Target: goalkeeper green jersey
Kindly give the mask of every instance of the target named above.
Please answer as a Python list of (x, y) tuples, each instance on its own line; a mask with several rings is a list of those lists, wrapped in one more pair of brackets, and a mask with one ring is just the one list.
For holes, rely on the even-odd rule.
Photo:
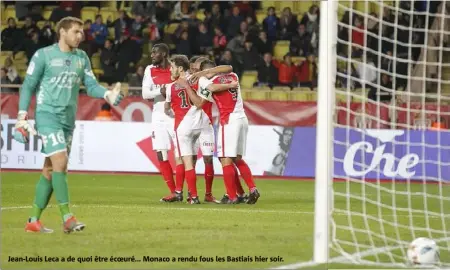
[(40, 49), (35, 53), (30, 62), (27, 70), (25, 80), (21, 89), (19, 105), (19, 110), (24, 111), (28, 111), (32, 95), (36, 92), (36, 121), (38, 126), (46, 126), (49, 121), (53, 122), (57, 121), (59, 125), (69, 129), (74, 126), (76, 115), (79, 91), (82, 82), (86, 88), (88, 95), (98, 98), (103, 98), (107, 89), (100, 85), (97, 81), (92, 71), (91, 67), (90, 60), (85, 52), (79, 49), (75, 49), (70, 52), (62, 52), (56, 42), (56, 44)]

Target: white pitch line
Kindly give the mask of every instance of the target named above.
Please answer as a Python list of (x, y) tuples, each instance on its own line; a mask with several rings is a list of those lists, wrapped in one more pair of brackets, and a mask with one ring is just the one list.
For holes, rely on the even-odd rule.
[[(277, 210), (255, 209), (248, 208), (244, 209), (232, 208), (225, 208), (226, 206), (221, 207), (209, 208), (198, 208), (194, 206), (180, 207), (160, 206), (162, 207), (156, 206), (130, 205), (112, 205), (104, 204), (106, 205), (96, 204), (75, 204), (70, 207), (93, 208), (103, 208), (126, 209), (147, 210), (170, 211), (172, 210), (177, 211), (199, 211), (222, 212), (251, 213), (270, 213), (287, 214), (310, 215), (314, 215), (314, 212), (310, 211), (295, 211)], [(33, 207), (29, 206), (9, 206), (1, 207), (1, 211), (11, 211), (25, 209), (30, 209)], [(435, 216), (429, 216), (428, 219), (441, 219), (441, 217)], [(334, 213), (334, 216), (348, 216), (342, 213)], [(413, 215), (412, 218), (424, 218), (424, 216), (420, 215)], [(409, 217), (409, 215), (398, 214), (397, 217)], [(57, 205), (49, 205), (48, 208), (57, 207)], [(392, 217), (395, 215), (382, 215), (385, 217)]]
[[(313, 214), (313, 212), (294, 211), (276, 210), (252, 209), (246, 209), (224, 208), (211, 208), (181, 207), (183, 208), (169, 207), (146, 206), (138, 205), (129, 205), (125, 206), (119, 205), (107, 205), (88, 204), (84, 205), (73, 205), (69, 207), (94, 208), (106, 208), (125, 209), (148, 210), (162, 210), (169, 211), (173, 210), (178, 211), (201, 211), (224, 212), (261, 213), (268, 213), (291, 214)], [(31, 206), (7, 206), (5, 207), (1, 207), (1, 211), (5, 211), (7, 210), (11, 211), (25, 209), (31, 209)], [(49, 205), (48, 208), (57, 207), (56, 205)]]

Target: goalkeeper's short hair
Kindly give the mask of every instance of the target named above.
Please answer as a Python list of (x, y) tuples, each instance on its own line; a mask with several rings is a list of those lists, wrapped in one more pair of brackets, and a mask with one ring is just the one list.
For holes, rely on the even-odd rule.
[(66, 31), (67, 31), (71, 28), (73, 24), (77, 24), (81, 26), (85, 25), (84, 24), (82, 20), (78, 18), (70, 16), (69, 16), (62, 18), (56, 25), (55, 30), (57, 37), (58, 41), (60, 38), (60, 30), (63, 29)]

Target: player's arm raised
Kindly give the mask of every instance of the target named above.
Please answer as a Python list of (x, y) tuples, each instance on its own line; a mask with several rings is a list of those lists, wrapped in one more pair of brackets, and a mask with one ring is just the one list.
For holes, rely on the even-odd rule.
[(148, 100), (153, 99), (158, 96), (161, 95), (161, 88), (153, 83), (153, 80), (151, 76), (151, 66), (147, 66), (145, 69), (142, 84), (142, 95), (143, 99), (147, 99)]
[(91, 67), (90, 61), (86, 53), (82, 52), (84, 53), (85, 62), (84, 73), (83, 83), (87, 90), (87, 94), (92, 97), (97, 98), (103, 98), (111, 104), (115, 106), (119, 104), (123, 98), (121, 91), (121, 83), (119, 82), (114, 86), (113, 90), (109, 90), (104, 87), (98, 83), (97, 79), (96, 79)]
[(239, 83), (235, 81), (227, 84), (211, 84), (207, 87), (205, 88), (212, 92), (218, 92), (227, 90), (237, 88), (239, 84), (237, 84)]
[(33, 127), (28, 123), (28, 111), (31, 101), (31, 99), (36, 90), (36, 88), (39, 84), (45, 71), (45, 56), (43, 50), (38, 50), (33, 56), (29, 64), (26, 74), (25, 79), (22, 85), (20, 90), (19, 103), (19, 108), (17, 120), (15, 127), (16, 129), (14, 134), (14, 138), (18, 141), (22, 143), (29, 141), (29, 134), (36, 135), (37, 133)]
[(200, 78), (205, 76), (207, 77), (211, 77), (221, 73), (229, 73), (233, 71), (233, 67), (230, 65), (221, 65), (216, 67), (197, 72), (191, 75), (190, 80), (190, 81), (194, 83), (198, 81)]
[(192, 89), (186, 79), (180, 77), (177, 81), (178, 85), (179, 84), (186, 89), (187, 94), (192, 103), (198, 108), (200, 108), (205, 104), (209, 101), (208, 100), (201, 97)]

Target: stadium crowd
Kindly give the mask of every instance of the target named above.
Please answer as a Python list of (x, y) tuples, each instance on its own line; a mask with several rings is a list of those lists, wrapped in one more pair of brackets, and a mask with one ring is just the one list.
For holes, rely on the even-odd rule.
[[(100, 81), (110, 85), (117, 81), (128, 83), (131, 87), (140, 87), (145, 66), (150, 64), (150, 51), (152, 44), (163, 42), (170, 45), (171, 52), (189, 56), (200, 55), (207, 56), (218, 64), (230, 64), (241, 79), (241, 85), (245, 88), (312, 89), (317, 87), (318, 70), (317, 61), (319, 38), (319, 12), (318, 1), (285, 2), (265, 1), (174, 1), (114, 1), (110, 2), (88, 1), (35, 2), (15, 1), (14, 16), (7, 16), (7, 26), (1, 31), (2, 51), (14, 52), (6, 59), (2, 58), (1, 84), (20, 83), (26, 70), (26, 62), (37, 49), (52, 43), (55, 39), (54, 24), (63, 17), (70, 15), (82, 18), (85, 23), (85, 40), (81, 46), (90, 56), (94, 72)], [(338, 61), (337, 87), (364, 91), (372, 100), (389, 101), (396, 91), (407, 88), (413, 92), (421, 92), (426, 79), (427, 90), (436, 92), (438, 85), (434, 80), (439, 72), (437, 68), (429, 68), (424, 75), (422, 65), (415, 65), (416, 61), (425, 55), (430, 59), (433, 54), (437, 63), (439, 54), (432, 42), (439, 40), (439, 36), (429, 36), (429, 29), (439, 30), (442, 24), (446, 29), (450, 27), (450, 19), (441, 23), (435, 14), (449, 14), (449, 8), (441, 6), (442, 1), (407, 1), (398, 1), (391, 7), (387, 5), (381, 10), (378, 5), (365, 7), (363, 2), (355, 2), (353, 11), (340, 12), (337, 53), (341, 57)], [(412, 75), (424, 79), (407, 81), (409, 69)], [(14, 1), (4, 1), (6, 7), (10, 8)], [(45, 16), (46, 7), (55, 7)], [(3, 91), (18, 91), (3, 87)], [(428, 9), (430, 16), (423, 15)], [(420, 49), (429, 46), (426, 51)]]
[[(432, 43), (440, 39), (440, 30), (444, 24), (445, 29), (450, 29), (448, 24), (450, 20), (442, 24), (442, 15), (448, 17), (450, 6), (445, 7), (441, 1), (400, 1), (396, 3), (397, 7), (391, 6), (385, 6), (378, 12), (365, 12), (365, 13), (345, 11), (341, 19), (338, 30), (338, 41), (337, 52), (344, 60), (338, 61), (337, 87), (364, 88), (368, 91), (368, 97), (373, 100), (390, 101), (393, 94), (398, 90), (408, 89), (412, 92), (418, 93), (423, 91), (422, 79), (437, 77), (438, 68), (428, 69), (426, 74), (420, 74), (424, 66), (416, 65), (418, 59), (428, 54), (427, 63), (446, 61), (438, 58), (441, 48), (431, 48), (440, 45)], [(427, 92), (436, 92), (437, 83), (431, 84), (427, 82)], [(421, 82), (415, 84), (414, 80), (408, 82), (409, 76), (422, 77)], [(360, 9), (364, 9), (364, 2), (360, 2)], [(350, 63), (349, 59), (357, 60)], [(407, 75), (410, 69), (412, 74)]]
[[(101, 81), (111, 84), (117, 81), (128, 82), (130, 86), (140, 87), (145, 66), (150, 64), (149, 53), (152, 44), (159, 42), (171, 43), (171, 53), (185, 54), (189, 57), (196, 55), (205, 55), (218, 64), (231, 64), (238, 76), (247, 71), (257, 71), (255, 86), (268, 86), (307, 87), (314, 88), (317, 83), (317, 68), (319, 9), (312, 1), (309, 9), (295, 15), (289, 6), (276, 10), (274, 6), (265, 9), (266, 14), (259, 23), (255, 12), (262, 9), (262, 2), (244, 1), (234, 1), (201, 2), (187, 1), (171, 2), (167, 1), (145, 2), (118, 1), (113, 12), (95, 12), (94, 19), (85, 19), (82, 11), (92, 7), (101, 8), (101, 2), (90, 1), (80, 2), (73, 1), (33, 3), (16, 1), (15, 6), (16, 17), (7, 18), (7, 27), (2, 30), (2, 51), (13, 51), (13, 55), (5, 61), (2, 71), (2, 83), (19, 83), (22, 79), (12, 63), (19, 52), (23, 52), (28, 60), (36, 50), (52, 43), (56, 37), (53, 27), (58, 20), (65, 16), (74, 16), (82, 18), (85, 23), (85, 39), (81, 47), (91, 56), (94, 71)], [(46, 21), (42, 15), (43, 5), (57, 5)], [(275, 59), (274, 52), (276, 42), (283, 43), (282, 51)]]

